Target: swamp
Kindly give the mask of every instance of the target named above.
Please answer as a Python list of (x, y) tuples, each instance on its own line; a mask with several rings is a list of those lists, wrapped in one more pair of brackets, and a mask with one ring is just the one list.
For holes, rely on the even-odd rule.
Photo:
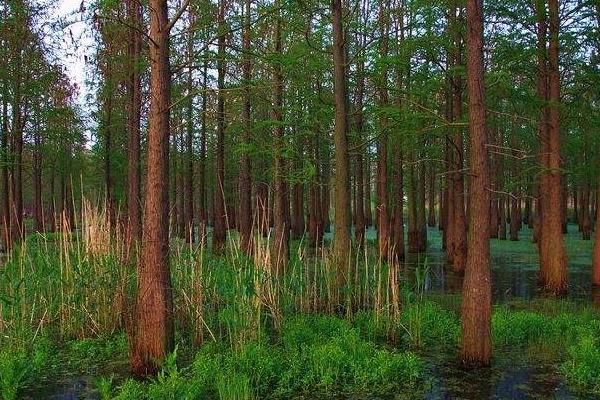
[(331, 399), (600, 399), (600, 121), (600, 1), (586, 0), (0, 0), (0, 399), (188, 400)]

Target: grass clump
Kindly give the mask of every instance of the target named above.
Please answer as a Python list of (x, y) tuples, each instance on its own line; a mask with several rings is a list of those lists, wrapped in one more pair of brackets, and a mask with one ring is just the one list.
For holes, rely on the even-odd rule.
[(594, 336), (589, 334), (584, 334), (579, 337), (576, 343), (568, 348), (568, 355), (567, 359), (561, 366), (561, 371), (572, 386), (579, 390), (587, 393), (600, 394), (600, 345), (598, 341), (598, 336)]
[(336, 317), (316, 315), (312, 316), (297, 316), (286, 319), (282, 326), (281, 339), (254, 341), (234, 346), (226, 341), (206, 343), (196, 354), (190, 366), (183, 369), (177, 369), (174, 356), (166, 361), (162, 371), (154, 381), (139, 385), (127, 380), (119, 390), (115, 398), (125, 400), (134, 398), (156, 400), (175, 398), (180, 399), (213, 399), (226, 400), (274, 398), (288, 398), (300, 396), (323, 397), (352, 394), (379, 395), (391, 394), (397, 389), (413, 387), (422, 376), (423, 366), (418, 357), (411, 353), (392, 350), (363, 338), (359, 330), (350, 323)]

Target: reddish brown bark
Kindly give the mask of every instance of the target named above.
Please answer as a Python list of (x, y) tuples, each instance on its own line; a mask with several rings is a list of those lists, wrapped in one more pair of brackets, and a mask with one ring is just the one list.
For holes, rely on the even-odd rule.
[(214, 193), (214, 202), (213, 206), (214, 212), (213, 221), (214, 227), (213, 231), (212, 246), (213, 252), (218, 255), (222, 254), (225, 250), (226, 242), (226, 228), (225, 191), (225, 108), (225, 93), (224, 93), (226, 66), (225, 54), (226, 36), (227, 29), (225, 25), (226, 0), (219, 0), (218, 22), (219, 26), (217, 63), (218, 76), (217, 122), (216, 165), (215, 171), (216, 175)]
[(169, 36), (167, 0), (150, 0), (150, 88), (151, 97), (149, 115), (147, 180), (144, 219), (144, 228), (141, 257), (138, 266), (138, 287), (134, 338), (132, 343), (131, 362), (133, 372), (137, 375), (146, 375), (155, 373), (164, 357), (173, 349), (174, 335), (172, 291), (169, 262), (169, 206), (168, 183), (169, 179), (170, 93)]
[[(356, 187), (355, 202), (355, 234), (356, 242), (359, 247), (363, 247), (366, 227), (365, 210), (365, 180), (364, 175), (365, 169), (363, 156), (364, 150), (362, 144), (364, 125), (364, 111), (363, 113), (364, 103), (365, 80), (364, 71), (364, 53), (358, 57), (357, 64), (356, 80), (357, 78), (355, 99), (356, 105), (354, 120), (358, 148), (356, 152), (355, 171), (355, 183)], [(365, 36), (361, 34), (358, 40), (361, 46), (364, 46)]]
[[(388, 119), (384, 112), (379, 118), (379, 132), (377, 170), (377, 206), (376, 204), (379, 253), (379, 258), (385, 261), (388, 257), (390, 238), (389, 204), (388, 191)], [(378, 83), (378, 105), (381, 107), (386, 107), (389, 101), (388, 96), (388, 76), (387, 61), (385, 60), (388, 56), (389, 19), (387, 14), (389, 9), (389, 1), (381, 0), (379, 6), (379, 21), (380, 39), (379, 56), (383, 60)]]
[(9, 150), (8, 144), (9, 140), (9, 135), (8, 116), (6, 96), (2, 96), (2, 138), (1, 142), (2, 148), (2, 216), (2, 231), (0, 234), (3, 240), (3, 245), (5, 249), (9, 249), (11, 244), (10, 212), (9, 181), (9, 158), (8, 154)]
[[(600, 200), (600, 178), (598, 182), (597, 194), (595, 200), (595, 207), (594, 207), (596, 219), (596, 238), (593, 251), (592, 274), (592, 284), (595, 286), (600, 286), (600, 210), (598, 210), (598, 203)], [(596, 15), (599, 35), (598, 44), (598, 48), (600, 51), (600, 4), (597, 4), (596, 9)]]
[(191, 67), (194, 61), (194, 45), (193, 36), (195, 20), (195, 16), (191, 9), (188, 13), (189, 18), (188, 22), (187, 55), (187, 59), (190, 64), (187, 73), (187, 89), (188, 91), (186, 100), (186, 132), (184, 166), (184, 195), (182, 199), (184, 205), (183, 216), (183, 223), (184, 236), (186, 243), (193, 243), (195, 239), (194, 224), (194, 153), (193, 149), (194, 139), (194, 110), (193, 105), (194, 101), (193, 78), (193, 71)]
[(198, 165), (198, 173), (197, 186), (199, 191), (198, 196), (198, 203), (197, 207), (199, 236), (200, 242), (204, 244), (206, 240), (206, 228), (208, 224), (206, 185), (205, 183), (206, 179), (206, 145), (207, 129), (206, 125), (207, 103), (207, 94), (208, 62), (205, 58), (202, 71), (203, 82), (202, 87), (202, 101), (201, 120), (200, 147)]
[[(463, 154), (463, 135), (462, 128), (457, 127), (451, 141), (453, 169), (449, 176), (451, 180), (449, 197), (452, 209), (449, 214), (449, 230), (447, 247), (448, 258), (452, 265), (455, 272), (463, 272), (465, 267), (467, 251), (467, 243), (466, 222), (464, 198), (464, 186), (463, 169), (464, 165)], [(452, 62), (455, 68), (462, 65), (461, 48), (461, 38), (459, 25), (462, 21), (460, 8), (455, 1), (451, 10), (450, 16), (451, 32), (453, 39)], [(462, 79), (458, 71), (451, 79), (452, 97), (452, 120), (456, 122), (462, 120)]]
[(488, 150), (487, 152), (484, 82), (483, 47), (483, 25), (482, 0), (467, 0), (467, 58), (469, 110), (470, 154), (471, 159), (470, 168), (470, 200), (468, 253), (465, 272), (461, 310), (462, 333), (461, 340), (461, 359), (465, 365), (490, 365), (492, 352), (491, 333), (491, 277), (489, 233), (489, 214), (490, 208)]
[[(127, 254), (131, 255), (135, 242), (141, 238), (142, 231), (141, 222), (141, 194), (140, 133), (141, 101), (141, 90), (140, 63), (142, 40), (140, 32), (136, 29), (130, 28), (129, 32), (128, 55), (129, 59), (128, 84), (128, 114), (127, 177), (127, 227), (126, 232)], [(142, 20), (140, 3), (136, 0), (127, 0), (126, 4), (129, 23), (132, 27), (139, 27)]]
[(547, 145), (546, 169), (543, 173), (546, 183), (540, 189), (540, 197), (545, 200), (542, 207), (542, 214), (540, 232), (540, 275), (542, 284), (550, 291), (556, 294), (564, 292), (567, 286), (566, 257), (562, 234), (561, 188), (560, 159), (560, 116), (559, 112), (560, 92), (559, 58), (558, 39), (559, 27), (558, 0), (548, 0), (549, 12), (549, 39), (548, 62), (548, 97), (549, 101), (548, 110)]
[(241, 159), (239, 174), (239, 192), (240, 210), (239, 221), (240, 243), (242, 251), (247, 254), (251, 254), (252, 250), (252, 209), (251, 190), (252, 186), (251, 175), (251, 162), (249, 150), (251, 143), (251, 83), (252, 76), (251, 51), (250, 46), (251, 42), (250, 35), (251, 26), (250, 17), (251, 10), (250, 5), (250, 0), (244, 1), (244, 22), (243, 39), (242, 37), (244, 52), (242, 70), (244, 84), (243, 93), (242, 121), (243, 125), (243, 142), (245, 146)]
[(40, 127), (35, 126), (34, 141), (35, 148), (32, 156), (33, 160), (33, 172), (34, 205), (34, 228), (35, 232), (44, 232), (43, 204), (42, 203), (42, 151), (41, 147), (42, 143), (42, 138), (39, 131)]
[(583, 240), (591, 240), (591, 229), (590, 206), (590, 184), (586, 178), (586, 182), (584, 182), (581, 195), (580, 226)]
[[(273, 215), (274, 231), (271, 260), (275, 271), (281, 277), (289, 259), (289, 233), (290, 229), (287, 223), (286, 212), (287, 203), (285, 194), (286, 190), (285, 179), (284, 139), (283, 118), (283, 78), (282, 65), (276, 60), (273, 70), (273, 80), (274, 92), (272, 118), (275, 122), (275, 126), (273, 130), (274, 140), (274, 159), (273, 178), (274, 190)], [(274, 31), (274, 48), (275, 54), (282, 54), (281, 17), (278, 13), (276, 17)]]
[(348, 149), (346, 101), (346, 77), (344, 32), (341, 0), (332, 0), (331, 6), (332, 11), (334, 81), (334, 94), (335, 106), (334, 129), (335, 161), (335, 229), (333, 249), (337, 275), (337, 289), (343, 289), (347, 283), (347, 271), (349, 266), (351, 241), (350, 232), (351, 223), (350, 192), (350, 173)]

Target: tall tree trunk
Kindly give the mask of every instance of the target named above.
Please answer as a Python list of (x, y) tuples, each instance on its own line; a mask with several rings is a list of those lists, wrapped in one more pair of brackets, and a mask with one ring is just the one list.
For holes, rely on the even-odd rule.
[(132, 345), (131, 365), (134, 373), (141, 376), (155, 373), (166, 355), (173, 350), (174, 334), (172, 289), (169, 262), (169, 202), (168, 187), (169, 177), (170, 97), (171, 83), (170, 78), (168, 12), (166, 0), (150, 0), (149, 6), (150, 12), (150, 99), (148, 145), (147, 180), (144, 219), (144, 227), (141, 257), (138, 266), (138, 283), (135, 334)]
[(39, 121), (34, 128), (35, 131), (34, 136), (34, 146), (35, 146), (33, 154), (33, 178), (34, 200), (34, 228), (35, 232), (44, 232), (43, 206), (42, 201), (42, 148), (41, 150), (42, 142), (42, 138), (39, 132)]
[(194, 156), (193, 152), (194, 136), (194, 113), (193, 102), (194, 104), (193, 71), (192, 66), (195, 60), (194, 53), (194, 32), (195, 18), (194, 13), (189, 10), (188, 14), (189, 18), (188, 27), (189, 31), (187, 41), (187, 60), (190, 65), (187, 72), (187, 92), (186, 139), (186, 153), (185, 158), (186, 166), (184, 182), (185, 189), (184, 204), (184, 237), (187, 243), (193, 243), (195, 239), (194, 228)]
[(216, 176), (214, 192), (214, 202), (213, 207), (214, 211), (213, 222), (214, 226), (212, 244), (213, 252), (218, 255), (224, 253), (226, 244), (225, 186), (225, 117), (224, 100), (225, 94), (224, 89), (226, 68), (225, 51), (226, 30), (225, 22), (226, 0), (219, 0), (218, 22), (219, 28), (217, 66), (218, 72), (217, 129), (216, 158)]
[[(394, 167), (393, 174), (393, 194), (394, 208), (393, 212), (392, 237), (393, 241), (392, 250), (393, 261), (398, 261), (403, 260), (405, 256), (404, 225), (404, 174), (403, 170), (404, 164), (404, 152), (403, 150), (404, 142), (401, 137), (395, 140), (392, 150), (393, 152)], [(397, 93), (395, 101), (398, 108), (401, 109), (402, 105), (402, 72), (399, 67), (396, 72), (396, 87)], [(402, 31), (396, 36), (397, 41), (403, 40)], [(402, 21), (403, 16), (400, 12), (398, 19)], [(400, 32), (402, 29), (402, 24), (400, 24)]]
[(370, 155), (367, 151), (364, 162), (365, 166), (365, 186), (364, 184), (365, 192), (365, 224), (367, 228), (373, 226), (372, 200), (371, 194), (372, 192), (372, 183), (371, 160)]
[(105, 193), (106, 209), (109, 226), (111, 230), (115, 228), (115, 222), (116, 216), (113, 186), (112, 162), (113, 148), (113, 107), (114, 91), (111, 80), (113, 79), (111, 68), (107, 68), (106, 78), (108, 82), (108, 93), (104, 103), (105, 122), (104, 131), (104, 162), (105, 184)]
[(591, 229), (590, 206), (590, 184), (586, 176), (583, 186), (581, 202), (581, 221), (580, 221), (582, 237), (583, 240), (591, 240)]
[(250, 49), (251, 39), (251, 11), (250, 0), (245, 0), (244, 11), (244, 17), (243, 46), (244, 52), (242, 70), (243, 79), (244, 83), (242, 117), (244, 150), (242, 155), (239, 175), (240, 197), (240, 222), (239, 227), (241, 248), (244, 253), (251, 254), (252, 250), (252, 202), (251, 195), (252, 191), (251, 172), (251, 162), (249, 150), (251, 145), (252, 126), (251, 115), (251, 89), (252, 69)]
[(470, 148), (471, 164), (469, 230), (468, 251), (463, 290), (461, 310), (462, 322), (461, 357), (464, 364), (490, 365), (492, 351), (491, 334), (491, 277), (489, 233), (489, 214), (490, 208), (488, 150), (487, 152), (483, 52), (483, 25), (482, 0), (467, 0), (467, 66), (468, 76)]
[(10, 189), (9, 184), (9, 144), (8, 107), (6, 97), (2, 95), (2, 138), (1, 142), (2, 148), (2, 219), (2, 231), (0, 234), (3, 239), (3, 245), (7, 250), (11, 248), (10, 205), (10, 198), (9, 193)]
[[(23, 164), (23, 132), (21, 82), (21, 69), (18, 67), (14, 82), (12, 112), (12, 151), (10, 152), (12, 173), (10, 175), (12, 196), (10, 213), (11, 217), (11, 221), (10, 225), (12, 230), (11, 239), (13, 241), (21, 239), (24, 235), (23, 216), (22, 174)], [(21, 60), (20, 54), (17, 60)]]
[(540, 247), (546, 249), (543, 259), (540, 253), (540, 271), (542, 284), (550, 291), (556, 294), (564, 292), (567, 286), (566, 257), (562, 234), (561, 188), (560, 161), (560, 117), (559, 113), (560, 91), (559, 58), (558, 40), (559, 28), (559, 19), (558, 0), (548, 0), (549, 12), (549, 24), (548, 79), (548, 97), (549, 101), (548, 112), (547, 145), (547, 170), (543, 173), (547, 182), (539, 196), (548, 200), (544, 202), (542, 219), (543, 225), (540, 231)]
[[(464, 271), (466, 261), (467, 249), (467, 242), (466, 222), (464, 198), (463, 156), (463, 134), (462, 130), (459, 126), (455, 131), (453, 138), (451, 140), (451, 145), (453, 149), (453, 172), (450, 174), (452, 179), (450, 195), (452, 198), (451, 203), (453, 208), (450, 215), (449, 223), (451, 225), (447, 251), (455, 271), (460, 273)], [(450, 21), (452, 25), (453, 47), (452, 56), (453, 64), (456, 68), (462, 65), (461, 52), (461, 37), (459, 23), (462, 23), (461, 13), (462, 13), (458, 2), (454, 2), (451, 12)], [(452, 121), (457, 122), (462, 119), (462, 79), (459, 71), (451, 78), (452, 96)]]
[[(598, 208), (598, 204), (600, 201), (600, 178), (598, 182), (597, 194), (595, 200), (595, 206), (594, 210), (596, 219), (596, 238), (593, 250), (592, 277), (592, 284), (595, 286), (600, 286), (600, 211)], [(600, 3), (597, 3), (596, 7), (596, 11), (598, 42), (597, 44), (599, 53), (600, 53)]]
[(197, 186), (199, 191), (198, 196), (198, 204), (197, 208), (199, 231), (199, 238), (201, 243), (205, 245), (206, 237), (206, 228), (208, 224), (206, 185), (206, 147), (207, 129), (206, 125), (207, 103), (207, 94), (208, 64), (208, 60), (205, 58), (202, 71), (202, 103), (200, 147), (198, 174)]
[[(378, 232), (379, 254), (380, 259), (386, 260), (388, 256), (390, 241), (388, 185), (388, 119), (384, 112), (379, 118), (378, 164), (377, 165), (377, 206), (376, 208), (378, 217), (377, 226)], [(382, 70), (379, 77), (378, 88), (378, 102), (380, 107), (386, 107), (388, 104), (388, 71), (386, 66), (388, 53), (389, 17), (388, 18), (389, 1), (385, 0), (380, 0), (379, 9), (379, 19), (380, 41), (379, 56), (382, 60)]]
[(337, 273), (337, 289), (343, 289), (346, 285), (348, 280), (346, 274), (349, 266), (350, 250), (350, 232), (351, 222), (349, 158), (348, 151), (346, 99), (346, 83), (345, 50), (344, 32), (341, 0), (332, 0), (331, 7), (332, 12), (333, 36), (334, 92), (335, 113), (334, 126), (335, 161), (335, 231), (333, 247), (334, 257)]
[[(128, 136), (127, 159), (128, 166), (127, 181), (127, 227), (126, 234), (127, 256), (131, 256), (136, 243), (142, 236), (141, 217), (141, 194), (140, 131), (141, 105), (141, 89), (140, 64), (142, 40), (141, 35), (137, 29), (130, 28), (128, 49), (129, 55), (128, 98)], [(142, 14), (140, 2), (136, 0), (127, 0), (126, 6), (129, 22), (132, 27), (139, 27), (142, 20)]]
[[(284, 139), (283, 114), (283, 75), (281, 62), (276, 60), (273, 70), (273, 84), (274, 88), (273, 109), (273, 120), (275, 121), (274, 134), (274, 194), (273, 213), (274, 233), (271, 259), (273, 264), (274, 269), (279, 276), (282, 276), (284, 269), (287, 265), (289, 257), (289, 227), (286, 216), (286, 209), (290, 207), (286, 203), (286, 197), (284, 148), (285, 144)], [(277, 12), (274, 30), (274, 54), (281, 57), (282, 51), (281, 17), (278, 10)]]
[(428, 189), (428, 212), (427, 225), (430, 227), (436, 227), (436, 190), (435, 181), (436, 175), (435, 166), (431, 166), (429, 170), (429, 175), (428, 180), (429, 184)]
[[(365, 66), (364, 53), (360, 53), (357, 61), (356, 84), (355, 104), (356, 110), (354, 120), (356, 135), (357, 146), (355, 166), (355, 183), (356, 187), (355, 204), (355, 234), (356, 242), (359, 247), (363, 247), (366, 227), (365, 214), (365, 183), (364, 174), (365, 170), (364, 155), (364, 151), (362, 142), (364, 133), (364, 102), (365, 80), (364, 72)], [(361, 46), (364, 46), (365, 36), (361, 33), (358, 40)]]

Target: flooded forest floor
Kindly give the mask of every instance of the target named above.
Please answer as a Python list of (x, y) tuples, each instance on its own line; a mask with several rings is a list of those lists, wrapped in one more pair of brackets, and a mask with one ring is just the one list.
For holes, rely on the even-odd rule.
[[(162, 372), (154, 379), (143, 383), (130, 378), (128, 370), (128, 343), (117, 317), (125, 285), (120, 287), (123, 275), (115, 256), (102, 255), (99, 262), (94, 255), (51, 259), (52, 238), (34, 239), (22, 256), (7, 261), (2, 271), (5, 281), (0, 297), (5, 335), (0, 360), (0, 398), (49, 399), (258, 399), (262, 398), (419, 399), (575, 399), (600, 398), (600, 315), (595, 306), (598, 299), (591, 286), (591, 253), (593, 241), (582, 241), (575, 225), (564, 238), (569, 258), (569, 290), (566, 299), (547, 298), (537, 285), (537, 251), (529, 230), (523, 230), (519, 242), (492, 240), (493, 292), (494, 308), (492, 328), (494, 347), (493, 367), (474, 370), (463, 369), (457, 358), (460, 330), (459, 308), (462, 278), (445, 265), (440, 232), (429, 229), (427, 253), (409, 255), (402, 266), (402, 314), (399, 321), (391, 321), (385, 309), (388, 294), (374, 297), (383, 275), (368, 276), (371, 266), (364, 266), (364, 303), (371, 307), (344, 317), (325, 312), (302, 313), (311, 292), (327, 290), (299, 273), (291, 277), (282, 290), (301, 294), (284, 294), (277, 304), (284, 316), (279, 330), (273, 328), (272, 304), (263, 304), (258, 313), (251, 303), (258, 298), (257, 275), (219, 272), (229, 261), (203, 260), (203, 286), (206, 299), (202, 332), (204, 344), (200, 349), (192, 345), (194, 334), (192, 290), (195, 282), (188, 282), (188, 265), (199, 261), (184, 250), (175, 251), (173, 267), (177, 320), (177, 351), (165, 361)], [(326, 277), (328, 267), (315, 264), (309, 269)], [(102, 253), (101, 249), (87, 249), (90, 254)], [(375, 233), (371, 231), (367, 237), (374, 241)], [(60, 275), (53, 269), (60, 263)], [(312, 262), (298, 255), (303, 263)]]

